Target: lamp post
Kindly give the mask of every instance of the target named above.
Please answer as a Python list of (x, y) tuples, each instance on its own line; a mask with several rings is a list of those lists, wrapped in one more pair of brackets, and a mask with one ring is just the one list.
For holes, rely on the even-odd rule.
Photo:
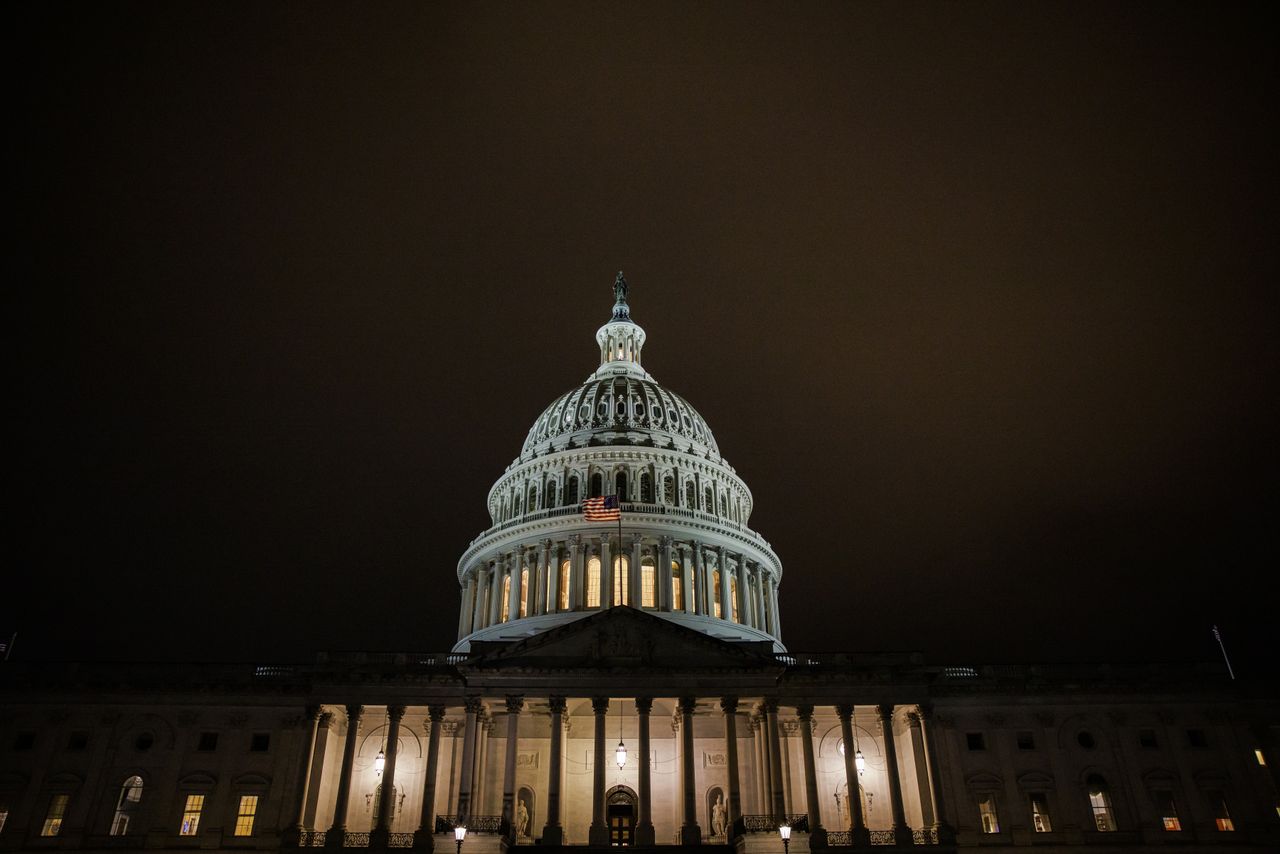
[(784, 852), (789, 852), (789, 842), (792, 829), (789, 824), (779, 824), (778, 831), (779, 833), (784, 845)]
[(467, 832), (465, 825), (459, 825), (454, 827), (454, 832), (457, 849), (457, 854), (460, 854)]

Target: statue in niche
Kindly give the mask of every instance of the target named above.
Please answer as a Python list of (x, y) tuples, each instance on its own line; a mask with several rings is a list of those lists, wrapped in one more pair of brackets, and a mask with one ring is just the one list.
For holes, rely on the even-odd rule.
[(525, 802), (523, 799), (519, 801), (517, 816), (517, 836), (523, 838), (528, 838), (529, 813)]
[(721, 837), (727, 835), (727, 815), (724, 803), (723, 795), (719, 793), (713, 806), (711, 816), (711, 826), (712, 836)]

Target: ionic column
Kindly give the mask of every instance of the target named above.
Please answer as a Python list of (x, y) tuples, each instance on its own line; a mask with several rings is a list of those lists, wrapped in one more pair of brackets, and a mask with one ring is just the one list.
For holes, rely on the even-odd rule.
[(472, 799), (473, 811), (482, 815), (487, 814), (487, 768), (489, 745), (492, 733), (492, 721), (487, 710), (482, 707), (477, 719), (478, 728), (472, 791)]
[[(551, 552), (552, 540), (545, 539), (541, 541), (542, 548), (539, 573), (540, 583), (540, 591), (537, 600), (537, 608), (536, 613), (539, 615), (555, 611), (555, 601), (552, 597), (552, 591), (556, 590), (555, 596), (558, 597), (558, 572), (553, 573), (551, 564)], [(553, 583), (553, 574), (557, 577)]]
[(731, 597), (730, 593), (731, 585), (728, 563), (725, 548), (721, 545), (717, 551), (717, 559), (721, 581), (720, 599), (721, 607), (721, 619), (732, 623)]
[(707, 586), (707, 578), (701, 544), (695, 541), (692, 546), (694, 573), (698, 589), (696, 597), (697, 614), (706, 615), (710, 613), (709, 606), (709, 598)]
[(601, 561), (599, 606), (603, 609), (612, 607), (613, 601), (613, 572), (610, 537), (606, 535), (601, 537), (600, 557)]
[(658, 595), (657, 602), (659, 609), (664, 612), (671, 612), (675, 606), (672, 600), (672, 589), (673, 585), (671, 569), (672, 562), (671, 549), (673, 538), (665, 535), (659, 538), (659, 548), (657, 574)]
[(737, 825), (742, 815), (741, 804), (740, 779), (738, 761), (736, 727), (736, 714), (738, 703), (737, 697), (727, 696), (721, 699), (720, 704), (724, 718), (728, 781), (728, 840), (731, 844), (737, 833)]
[(919, 710), (922, 737), (928, 762), (928, 773), (933, 804), (934, 822), (941, 843), (946, 844), (954, 838), (954, 831), (946, 821), (946, 812), (943, 793), (941, 767), (939, 763), (936, 741), (933, 731), (933, 712), (930, 706), (920, 705)]
[(841, 724), (844, 753), (844, 762), (846, 774), (847, 795), (850, 818), (850, 826), (853, 845), (870, 845), (870, 834), (866, 827), (858, 776), (855, 766), (856, 743), (853, 736), (852, 719), (854, 709), (852, 705), (842, 704), (836, 707)]
[(502, 595), (502, 580), (504, 573), (503, 563), (501, 558), (495, 560), (490, 581), (490, 603), (488, 623), (489, 627), (500, 623)]
[(581, 610), (584, 605), (583, 582), (584, 567), (580, 548), (581, 542), (581, 534), (572, 534), (567, 539), (571, 569), (570, 574), (570, 584), (568, 610), (573, 611)]
[[(394, 798), (395, 788), (394, 784), (398, 746), (398, 734), (399, 726), (405, 712), (404, 705), (387, 706), (388, 730), (383, 773), (380, 785), (381, 797), (381, 804), (371, 840), (371, 847), (385, 847), (385, 839), (390, 830), (392, 815), (395, 807)], [(379, 837), (384, 841), (381, 846), (376, 845), (373, 836)]]
[(346, 827), (350, 791), (360, 723), (364, 707), (354, 704), (346, 705), (347, 719), (347, 729), (344, 746), (343, 758), (335, 804), (334, 821), (326, 836), (326, 847), (342, 847), (342, 842)]
[(592, 703), (595, 723), (592, 798), (593, 807), (591, 824), (589, 830), (589, 844), (593, 846), (607, 846), (609, 842), (609, 833), (607, 825), (605, 799), (606, 770), (605, 766), (606, 736), (606, 725), (609, 702), (608, 697), (592, 697)]
[(678, 705), (680, 716), (681, 740), (682, 747), (681, 758), (683, 813), (683, 823), (681, 829), (681, 844), (685, 846), (697, 846), (701, 844), (701, 835), (697, 820), (697, 794), (695, 786), (693, 719), (696, 706), (696, 697), (680, 697)]
[(766, 581), (765, 577), (766, 575), (764, 568), (758, 566), (756, 573), (756, 581), (754, 594), (755, 606), (756, 628), (767, 632), (767, 622), (764, 605), (764, 588)]
[(542, 561), (542, 553), (536, 549), (532, 549), (528, 552), (529, 574), (529, 581), (527, 597), (526, 615), (531, 617), (539, 614), (538, 605), (539, 597), (544, 589), (541, 576), (544, 568)]
[(651, 753), (650, 738), (650, 715), (652, 707), (652, 698), (637, 697), (635, 703), (638, 717), (639, 737), (638, 775), (639, 795), (639, 813), (636, 831), (636, 845), (651, 846), (655, 844), (655, 833), (652, 821), (652, 796), (650, 758)]
[(738, 609), (739, 623), (745, 625), (751, 625), (750, 610), (747, 599), (749, 586), (748, 582), (749, 570), (746, 554), (739, 553), (737, 557), (738, 567), (736, 579), (736, 602)]
[(470, 633), (471, 620), (474, 607), (472, 601), (474, 593), (474, 577), (468, 572), (465, 582), (462, 586), (460, 598), (460, 611), (457, 637), (460, 639)]
[(517, 549), (510, 554), (508, 574), (509, 582), (507, 607), (508, 613), (508, 621), (514, 621), (519, 619), (519, 607), (521, 587), (521, 582), (524, 566), (524, 555), (522, 549)]
[(824, 847), (826, 842), (826, 833), (821, 820), (812, 729), (814, 707), (810, 705), (797, 706), (797, 713), (799, 718), (805, 776), (806, 807), (809, 818), (811, 847)]
[(305, 719), (308, 724), (307, 748), (303, 756), (302, 772), (298, 781), (296, 819), (286, 832), (286, 836), (296, 844), (305, 828), (305, 819), (308, 795), (313, 769), (314, 756), (321, 709), (319, 705), (306, 706)]
[(485, 607), (485, 597), (489, 584), (489, 574), (487, 568), (479, 568), (475, 570), (476, 580), (476, 586), (473, 594), (472, 611), (473, 609), (471, 631), (474, 632), (484, 628), (487, 614)]
[(421, 808), (419, 826), (414, 835), (414, 849), (431, 851), (434, 847), (434, 831), (437, 782), (442, 724), (445, 714), (445, 706), (429, 706), (428, 714), (429, 736), (423, 798)]
[(770, 581), (770, 594), (768, 602), (768, 606), (770, 610), (772, 622), (773, 636), (779, 639), (781, 638), (780, 621), (780, 616), (778, 608), (777, 589), (776, 582)]
[(795, 809), (795, 799), (793, 794), (790, 752), (792, 748), (790, 746), (791, 736), (797, 729), (797, 723), (779, 720), (779, 737), (781, 749), (781, 765), (782, 787), (784, 795), (784, 803), (788, 812)]
[(542, 846), (559, 846), (563, 844), (563, 831), (560, 818), (560, 794), (563, 726), (562, 719), (567, 707), (566, 698), (559, 696), (550, 696), (548, 702), (551, 718), (548, 789), (546, 813), (546, 821), (542, 836)]
[(767, 759), (766, 734), (766, 725), (763, 713), (757, 709), (751, 719), (753, 728), (757, 784), (757, 808), (760, 814), (765, 814), (769, 813), (770, 791), (769, 763)]
[[(628, 600), (631, 607), (638, 609), (643, 608), (643, 592), (641, 561), (641, 545), (643, 538), (640, 533), (632, 533), (631, 538), (631, 554), (628, 581)], [(655, 600), (657, 592), (656, 588), (657, 578), (655, 565)]]
[(478, 714), (481, 709), (481, 700), (477, 697), (468, 697), (465, 702), (465, 718), (463, 738), (463, 747), (457, 813), (459, 823), (465, 823), (470, 816), (474, 766), (478, 736)]
[(911, 831), (906, 822), (893, 728), (894, 705), (884, 704), (877, 707), (878, 715), (885, 747), (885, 754), (889, 785), (894, 837), (898, 845), (909, 845), (912, 841)]
[(690, 614), (696, 613), (695, 602), (697, 595), (695, 588), (695, 574), (692, 562), (687, 554), (685, 548), (681, 546), (682, 599), (685, 613)]
[(514, 808), (517, 754), (519, 740), (518, 736), (519, 714), (523, 707), (523, 695), (508, 695), (506, 699), (507, 719), (507, 731), (505, 751), (502, 810), (503, 832), (510, 843), (514, 843), (516, 836), (516, 829), (514, 823)]
[(784, 822), (786, 814), (785, 801), (782, 783), (780, 746), (779, 742), (778, 701), (772, 698), (764, 700), (764, 708), (766, 717), (768, 744), (768, 758), (770, 766), (771, 800), (771, 809), (776, 821)]
[(908, 729), (915, 769), (916, 782), (921, 809), (923, 827), (932, 827), (934, 823), (934, 817), (931, 794), (929, 788), (928, 768), (922, 736), (919, 712), (915, 711), (907, 714)]

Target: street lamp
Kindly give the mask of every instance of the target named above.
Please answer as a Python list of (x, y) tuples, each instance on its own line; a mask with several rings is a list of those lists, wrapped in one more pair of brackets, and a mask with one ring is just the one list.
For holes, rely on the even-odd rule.
[(627, 750), (622, 739), (622, 710), (620, 704), (619, 709), (619, 731), (620, 739), (617, 747), (615, 751), (615, 761), (620, 771), (625, 767), (627, 756)]
[(454, 832), (458, 854), (460, 854), (465, 837), (467, 833), (467, 828), (463, 825), (454, 826)]
[(866, 767), (866, 761), (864, 755), (860, 749), (855, 750), (855, 766), (860, 777), (864, 774)]
[(789, 842), (792, 829), (789, 824), (779, 824), (778, 830), (781, 838), (784, 844), (784, 852), (789, 852)]
[(375, 758), (373, 765), (376, 776), (380, 776), (383, 772), (385, 764), (385, 757), (384, 753), (381, 749)]

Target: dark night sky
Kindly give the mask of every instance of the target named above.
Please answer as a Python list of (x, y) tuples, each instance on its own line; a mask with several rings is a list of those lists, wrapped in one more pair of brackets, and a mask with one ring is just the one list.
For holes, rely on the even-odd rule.
[(544, 406), (595, 369), (594, 329), (608, 317), (613, 273), (627, 271), (635, 318), (649, 331), (645, 367), (698, 408), (757, 499), (752, 522), (783, 558), (783, 637), (796, 650), (923, 649), (931, 660), (1213, 659), (1213, 621), (1245, 670), (1267, 665), (1277, 534), (1277, 186), (1274, 30), (1252, 6), (1090, 3), (771, 5), (94, 4), (34, 3), (10, 22), (10, 213), (11, 395), (14, 540), (0, 629), (18, 629), (17, 658), (308, 659), (315, 649), (446, 649), (455, 638), (457, 556), (488, 523), (483, 500)]

